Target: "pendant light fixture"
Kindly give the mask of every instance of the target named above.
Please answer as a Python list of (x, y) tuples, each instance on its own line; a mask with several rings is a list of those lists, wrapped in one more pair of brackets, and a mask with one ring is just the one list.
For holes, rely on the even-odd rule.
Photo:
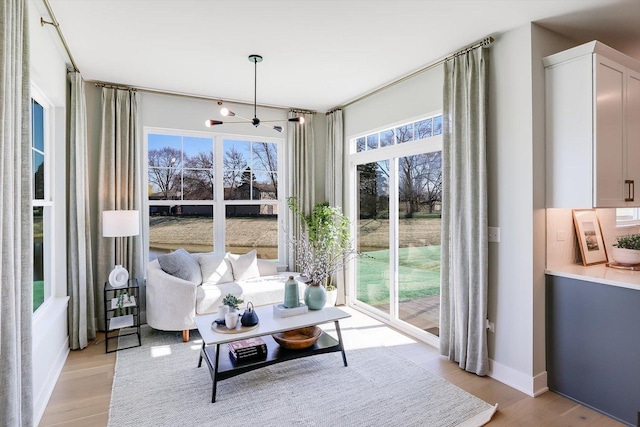
[[(257, 127), (265, 123), (280, 122), (285, 120), (271, 120), (261, 121), (257, 116), (257, 64), (263, 61), (263, 57), (259, 55), (253, 54), (248, 57), (249, 61), (254, 63), (254, 115), (253, 119), (245, 118), (237, 115), (229, 109), (225, 107), (220, 110), (220, 115), (227, 117), (237, 117), (243, 120), (242, 122), (238, 121), (233, 121), (229, 122), (211, 119), (206, 121), (205, 124), (208, 127), (230, 123), (250, 123)], [(304, 116), (299, 116), (294, 118), (290, 118), (286, 121), (304, 124)], [(282, 132), (282, 126), (272, 126), (272, 128), (278, 132)]]

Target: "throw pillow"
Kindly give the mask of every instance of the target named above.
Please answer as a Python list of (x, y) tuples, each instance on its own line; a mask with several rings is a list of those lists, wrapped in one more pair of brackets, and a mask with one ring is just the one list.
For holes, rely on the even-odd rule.
[(199, 284), (202, 282), (202, 276), (199, 264), (187, 251), (181, 248), (171, 253), (161, 255), (157, 258), (161, 268), (166, 273), (187, 281)]
[(206, 253), (208, 254), (201, 254), (198, 259), (202, 273), (202, 282), (205, 283), (214, 284), (232, 282), (234, 279), (230, 262), (226, 258), (226, 254)]
[(257, 250), (253, 250), (243, 255), (229, 254), (229, 259), (231, 263), (234, 278), (236, 281), (259, 277), (260, 273), (257, 262)]

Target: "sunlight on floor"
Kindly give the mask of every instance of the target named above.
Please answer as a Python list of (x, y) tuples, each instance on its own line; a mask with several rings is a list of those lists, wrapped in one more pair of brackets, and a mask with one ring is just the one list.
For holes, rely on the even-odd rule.
[(171, 348), (168, 344), (163, 346), (154, 346), (150, 348), (150, 351), (151, 357), (155, 358), (167, 356), (171, 355)]

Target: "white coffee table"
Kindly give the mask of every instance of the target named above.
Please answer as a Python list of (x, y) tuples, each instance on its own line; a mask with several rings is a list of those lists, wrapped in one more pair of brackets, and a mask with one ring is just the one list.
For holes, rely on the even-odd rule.
[[(311, 310), (304, 314), (283, 318), (273, 317), (273, 306), (263, 306), (254, 308), (259, 320), (258, 326), (254, 329), (238, 333), (224, 333), (216, 332), (212, 325), (217, 317), (216, 314), (196, 316), (195, 321), (203, 342), (197, 367), (201, 367), (203, 358), (207, 363), (213, 383), (212, 396), (212, 404), (216, 399), (217, 382), (247, 372), (277, 363), (309, 356), (341, 351), (344, 365), (347, 366), (347, 362), (338, 320), (352, 316), (337, 307), (327, 307), (321, 310)], [(323, 332), (316, 343), (310, 348), (301, 350), (290, 350), (280, 347), (270, 335), (300, 328), (318, 325), (334, 321), (337, 339), (328, 334)], [(222, 344), (255, 337), (261, 337), (266, 342), (268, 350), (267, 359), (258, 361), (246, 362), (236, 364), (230, 358), (227, 346), (220, 348)]]

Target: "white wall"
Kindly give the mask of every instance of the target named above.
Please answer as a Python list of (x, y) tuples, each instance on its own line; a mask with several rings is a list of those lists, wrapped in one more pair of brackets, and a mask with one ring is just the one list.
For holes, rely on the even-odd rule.
[[(442, 109), (443, 83), (443, 66), (437, 66), (414, 77), (348, 106), (343, 109), (344, 133), (348, 145), (348, 139), (362, 133), (387, 127), (402, 122), (406, 122), (410, 120)], [(349, 151), (345, 149), (345, 156)]]
[(29, 4), (30, 66), (30, 80), (53, 105), (52, 118), (54, 126), (52, 150), (55, 181), (52, 190), (55, 208), (55, 214), (53, 220), (54, 246), (52, 250), (55, 255), (53, 273), (53, 298), (42, 305), (34, 315), (33, 322), (33, 358), (32, 362), (34, 377), (34, 419), (38, 422), (43, 414), (69, 350), (67, 324), (66, 239), (66, 182), (65, 178), (66, 164), (66, 103), (67, 95), (66, 72), (67, 66), (53, 26), (40, 26), (40, 16), (49, 17), (44, 12), (42, 2), (31, 0)]
[(489, 348), (492, 365), (491, 376), (530, 395), (536, 395), (546, 390), (544, 295), (545, 246), (544, 173), (544, 73), (540, 58), (570, 47), (574, 43), (533, 24), (528, 24), (497, 36), (492, 48), (488, 142), (489, 198), (489, 225), (501, 228), (501, 243), (490, 243), (489, 256), (489, 317), (495, 324), (495, 334), (489, 334)]

